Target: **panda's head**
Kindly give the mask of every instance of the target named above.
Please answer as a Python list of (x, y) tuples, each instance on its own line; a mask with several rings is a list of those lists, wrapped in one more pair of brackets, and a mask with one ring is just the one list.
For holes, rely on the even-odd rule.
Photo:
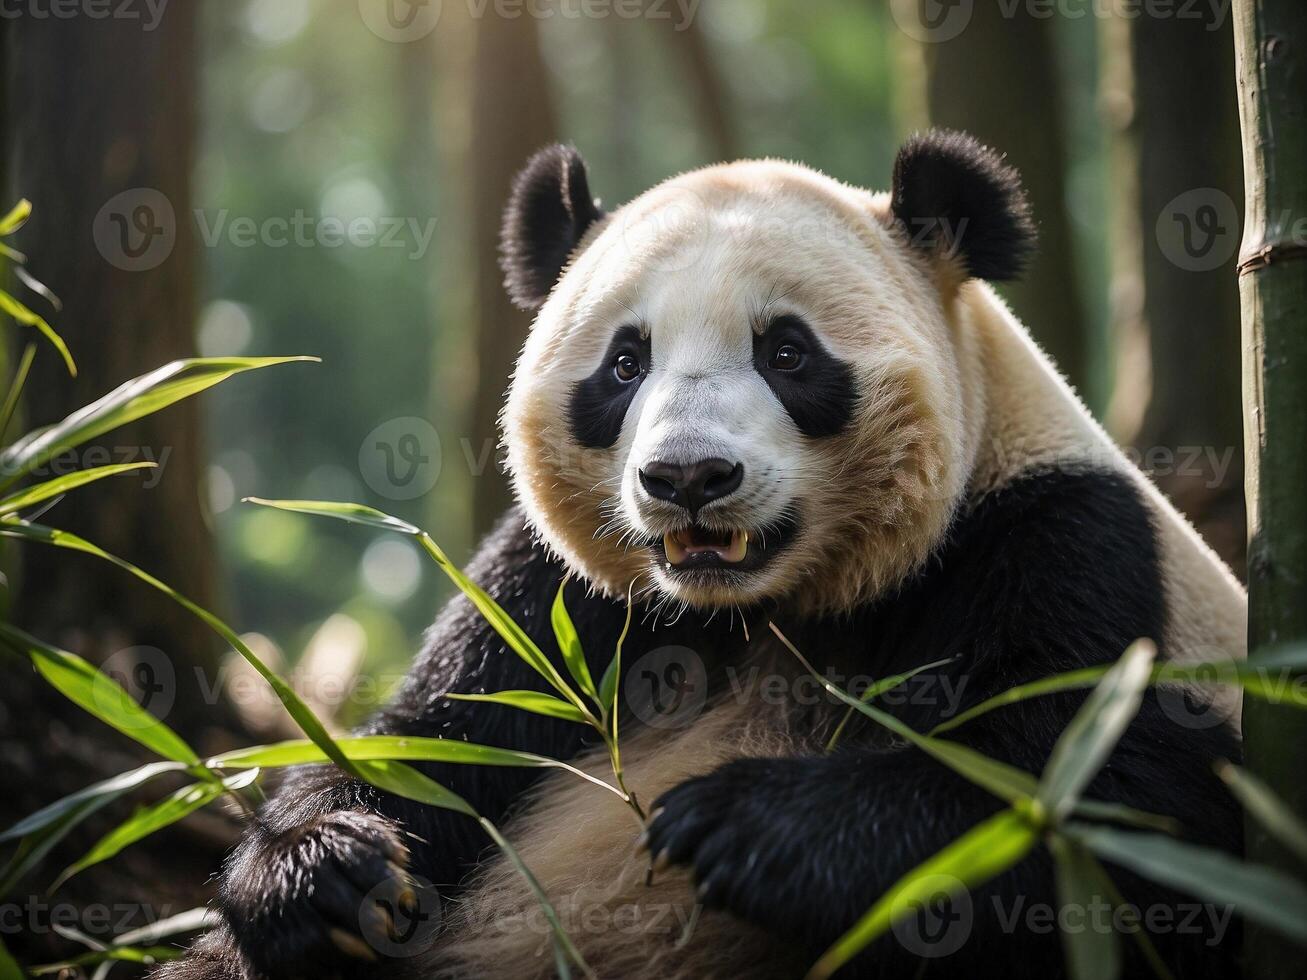
[(900, 581), (925, 559), (943, 535), (962, 495), (979, 441), (984, 399), (976, 345), (952, 310), (968, 279), (1004, 279), (1017, 274), (1034, 236), (1018, 177), (992, 152), (962, 134), (934, 132), (913, 138), (898, 154), (892, 194), (871, 195), (794, 164), (763, 160), (712, 167), (671, 179), (609, 215), (598, 210), (579, 154), (559, 145), (537, 153), (515, 183), (502, 234), (507, 287), (518, 305), (539, 311), (516, 371), (502, 421), (516, 492), (537, 532), (577, 572), (607, 591), (623, 593), (633, 581), (701, 609), (728, 608), (776, 599), (815, 613), (846, 610)]

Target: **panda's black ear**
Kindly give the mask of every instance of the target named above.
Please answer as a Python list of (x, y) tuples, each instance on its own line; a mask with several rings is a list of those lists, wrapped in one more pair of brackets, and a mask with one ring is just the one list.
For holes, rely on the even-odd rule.
[(1005, 163), (1001, 156), (966, 133), (944, 130), (933, 130), (912, 136), (899, 151), (894, 167), (891, 210), (898, 226), (913, 246), (959, 261), (969, 276), (990, 280), (1006, 280), (1018, 277), (1035, 246), (1036, 232), (1029, 205), (1017, 171)]
[(603, 216), (589, 190), (585, 162), (573, 147), (554, 144), (537, 152), (514, 180), (504, 215), (500, 240), (501, 264), (506, 276), (505, 286), (513, 303), (526, 310), (535, 310), (544, 303), (577, 245), (591, 224)]

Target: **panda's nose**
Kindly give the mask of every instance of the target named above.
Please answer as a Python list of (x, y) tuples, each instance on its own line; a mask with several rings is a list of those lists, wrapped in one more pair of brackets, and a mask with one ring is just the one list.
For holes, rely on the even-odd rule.
[(694, 517), (702, 507), (713, 501), (727, 496), (739, 488), (743, 480), (744, 468), (742, 463), (732, 463), (720, 458), (710, 458), (689, 464), (678, 464), (659, 461), (650, 462), (639, 471), (640, 482), (648, 494), (657, 499), (680, 504)]

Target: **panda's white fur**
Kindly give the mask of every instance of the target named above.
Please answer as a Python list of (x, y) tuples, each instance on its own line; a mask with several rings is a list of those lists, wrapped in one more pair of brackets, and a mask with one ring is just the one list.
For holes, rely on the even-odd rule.
[[(918, 568), (940, 541), (960, 500), (977, 498), (1035, 465), (1084, 465), (1129, 474), (1146, 502), (1158, 537), (1173, 659), (1192, 662), (1244, 655), (1247, 599), (1237, 581), (1183, 518), (1117, 448), (989, 286), (966, 277), (950, 258), (930, 258), (908, 245), (890, 217), (889, 195), (872, 195), (793, 164), (765, 160), (720, 166), (677, 177), (621, 209), (592, 230), (540, 313), (520, 362), (504, 417), (505, 441), (520, 501), (544, 541), (597, 588), (621, 593), (632, 580), (651, 581), (692, 606), (729, 605), (745, 597), (686, 590), (660, 576), (643, 549), (615, 544), (622, 531), (658, 534), (665, 525), (633, 494), (633, 468), (653, 456), (717, 454), (740, 460), (762, 478), (739, 497), (751, 523), (764, 523), (795, 498), (804, 501), (803, 534), (757, 587), (811, 611), (842, 611), (879, 594)], [(782, 943), (724, 912), (706, 912), (693, 923), (693, 941), (677, 944), (696, 899), (687, 872), (670, 868), (646, 885), (647, 860), (634, 854), (632, 814), (618, 801), (565, 773), (548, 778), (508, 833), (568, 923), (573, 940), (601, 975), (630, 977), (793, 976), (802, 970)], [(850, 432), (814, 449), (802, 439), (748, 364), (750, 319), (768, 304), (801, 314), (838, 356), (854, 366), (865, 399)], [(503, 861), (494, 861), (459, 904), (453, 932), (437, 958), (443, 969), (467, 977), (544, 977), (552, 972), (548, 938), (529, 890)], [(641, 731), (623, 746), (628, 780), (645, 801), (734, 757), (787, 754), (804, 748), (767, 706), (737, 699), (717, 705), (685, 732)], [(578, 447), (566, 422), (566, 394), (600, 360), (613, 329), (632, 318), (655, 326), (652, 382), (634, 400), (612, 451)], [(1215, 710), (1237, 725), (1239, 699), (1224, 692)], [(602, 775), (604, 758), (583, 763)]]

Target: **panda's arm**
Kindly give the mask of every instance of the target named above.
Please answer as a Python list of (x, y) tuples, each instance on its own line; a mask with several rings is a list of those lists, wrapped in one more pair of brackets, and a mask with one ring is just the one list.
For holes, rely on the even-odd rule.
[[(448, 896), (490, 842), (478, 825), (466, 816), (414, 803), (363, 784), (334, 767), (317, 766), (292, 772), (228, 861), (220, 889), (220, 904), (240, 951), (256, 969), (278, 975), (340, 959), (340, 949), (364, 951), (332, 929), (358, 937), (364, 896), (374, 887), (393, 887), (401, 864)], [(587, 730), (582, 726), (486, 703), (451, 701), (447, 693), (480, 693), (511, 689), (543, 689), (541, 680), (510, 651), (466, 600), (458, 597), (443, 610), (395, 700), (366, 725), (362, 732), (440, 737), (526, 750), (557, 758), (569, 758), (583, 748)], [(520, 514), (514, 510), (484, 542), (468, 570), (561, 667), (550, 623), (550, 609), (563, 575), (560, 567), (528, 536)], [(483, 815), (497, 822), (538, 775), (538, 770), (419, 763), (417, 768), (469, 801)], [(576, 619), (594, 652), (612, 648), (603, 638), (619, 630), (624, 616), (620, 605), (591, 597), (579, 586), (567, 592)], [(231, 940), (209, 940), (210, 949)]]
[[(705, 900), (800, 941), (816, 955), (848, 928), (903, 875), (1002, 808), (1003, 803), (915, 748), (887, 748), (864, 726), (833, 755), (741, 760), (675, 788), (655, 804), (663, 808), (648, 837), (651, 852), (692, 868)], [(876, 620), (893, 649), (879, 651), (890, 662), (924, 662), (955, 654), (948, 676), (965, 693), (958, 711), (1025, 680), (1117, 657), (1134, 638), (1162, 635), (1162, 590), (1151, 523), (1135, 488), (1121, 476), (1084, 473), (1032, 476), (995, 495), (962, 520), (938, 567)], [(1089, 790), (1090, 796), (1177, 817), (1191, 839), (1230, 850), (1239, 847), (1239, 816), (1210, 769), (1213, 758), (1237, 756), (1237, 746), (1225, 726), (1186, 726), (1174, 696), (1150, 692), (1135, 722)], [(1021, 909), (1057, 904), (1047, 852), (1041, 846), (1014, 869), (974, 893), (961, 928), (972, 952), (1015, 942), (1039, 976), (1061, 971), (1057, 929), (1038, 934), (1026, 928)], [(979, 717), (944, 736), (1037, 775), (1054, 743), (1086, 695), (1068, 693), (1025, 701)], [(921, 936), (915, 919), (873, 948), (879, 976), (912, 975), (922, 956), (944, 955), (958, 936), (945, 919), (935, 940)], [(1129, 901), (1175, 909), (1178, 897), (1113, 869)], [(1191, 965), (1203, 943), (1173, 933), (1153, 937), (1175, 968)], [(928, 706), (908, 704), (895, 710), (919, 731), (944, 718), (947, 698)], [(1228, 961), (1227, 953), (1205, 949), (1201, 974)], [(887, 969), (886, 959), (902, 958), (902, 970)]]

